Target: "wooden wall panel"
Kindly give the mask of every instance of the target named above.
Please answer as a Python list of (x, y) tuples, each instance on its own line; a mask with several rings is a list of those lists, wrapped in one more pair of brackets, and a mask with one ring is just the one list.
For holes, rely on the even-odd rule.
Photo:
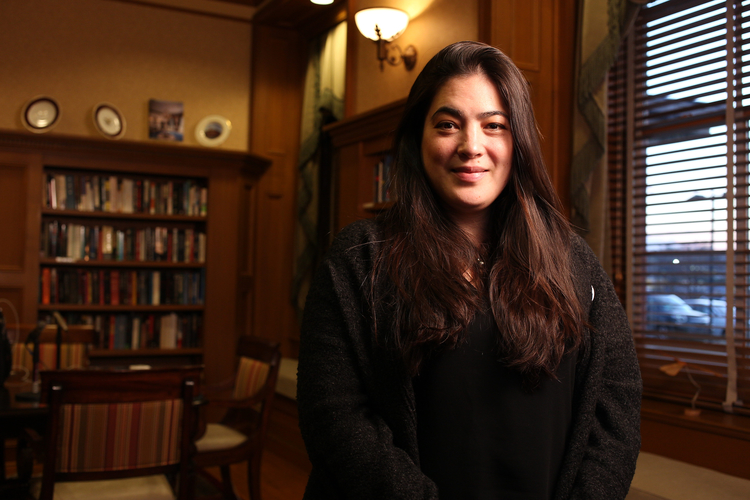
[(16, 237), (4, 239), (0, 247), (0, 272), (22, 272), (24, 268), (25, 248), (25, 233), (27, 217), (26, 208), (27, 172), (24, 164), (12, 163), (0, 160), (0, 224), (3, 234), (16, 235)]
[(542, 71), (543, 48), (546, 34), (543, 30), (549, 30), (541, 15), (542, 9), (542, 0), (525, 0), (514, 4), (512, 49), (514, 61), (520, 69), (536, 72)]
[(642, 450), (735, 476), (750, 479), (750, 468), (746, 459), (750, 454), (750, 441), (747, 434), (735, 433), (718, 434), (716, 428), (700, 428), (678, 415), (661, 415), (644, 412), (641, 425)]
[(296, 348), (299, 330), (295, 312), (290, 299), (293, 274), (296, 185), (296, 176), (300, 137), (300, 122), (306, 55), (305, 42), (295, 30), (258, 25), (253, 31), (253, 81), (251, 141), (251, 151), (271, 159), (273, 164), (257, 185), (257, 239), (254, 281), (258, 291), (255, 296), (252, 334), (281, 342), (283, 355), (296, 357)]
[(480, 0), (480, 39), (499, 48), (511, 57), (529, 81), (536, 117), (542, 137), (542, 150), (550, 176), (566, 210), (569, 208), (569, 182), (571, 153), (571, 117), (573, 99), (576, 4), (575, 0)]
[(41, 158), (34, 154), (0, 153), (0, 235), (3, 239), (0, 243), (0, 296), (10, 301), (16, 309), (22, 322), (33, 324), (36, 320), (36, 305), (38, 290), (38, 260), (41, 201)]
[(239, 240), (238, 210), (239, 202), (239, 179), (236, 172), (215, 169), (209, 180), (209, 190), (207, 232), (206, 306), (204, 313), (204, 323), (210, 326), (212, 334), (204, 339), (204, 361), (207, 381), (215, 382), (231, 378), (235, 372), (234, 358), (236, 353), (237, 326), (235, 322), (237, 315), (236, 311), (238, 290)]

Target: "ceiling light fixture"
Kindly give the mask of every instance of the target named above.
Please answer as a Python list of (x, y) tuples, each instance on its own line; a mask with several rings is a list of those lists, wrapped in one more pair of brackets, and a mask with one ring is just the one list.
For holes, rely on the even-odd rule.
[(393, 8), (368, 8), (355, 13), (355, 22), (361, 34), (377, 43), (377, 55), (382, 71), (384, 67), (383, 62), (385, 61), (394, 66), (403, 62), (407, 70), (413, 69), (416, 63), (417, 51), (411, 44), (402, 51), (399, 46), (394, 44), (390, 48), (386, 45), (400, 36), (407, 27), (409, 20), (408, 14), (401, 10)]
[(318, 5), (328, 5), (332, 4), (334, 0), (310, 0), (311, 2), (312, 3)]

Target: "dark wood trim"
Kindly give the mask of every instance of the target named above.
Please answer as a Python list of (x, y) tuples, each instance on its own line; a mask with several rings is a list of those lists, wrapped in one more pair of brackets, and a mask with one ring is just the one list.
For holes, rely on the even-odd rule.
[(648, 398), (644, 398), (642, 405), (642, 418), (667, 424), (672, 426), (693, 429), (714, 434), (721, 435), (750, 442), (750, 416), (732, 414), (703, 408), (698, 416), (693, 417), (684, 415), (684, 409), (689, 407), (689, 403), (683, 404)]
[[(136, 4), (147, 7), (203, 16), (240, 22), (250, 23), (252, 20), (244, 17), (228, 14), (224, 14), (207, 10), (192, 9), (183, 7), (163, 4), (158, 4), (145, 0), (114, 0), (125, 3)], [(246, 2), (234, 0), (224, 0), (222, 1), (238, 4), (238, 5), (249, 4), (250, 7), (259, 5), (264, 0), (249, 0)]]
[(356, 0), (348, 0), (347, 38), (346, 57), (345, 93), (344, 106), (344, 119), (354, 115), (356, 110), (357, 77), (358, 57), (358, 46), (360, 34), (355, 22), (354, 17), (356, 5)]
[(689, 403), (676, 403), (647, 398), (643, 398), (641, 414), (641, 450), (743, 478), (750, 479), (750, 470), (747, 466), (747, 458), (750, 453), (750, 417), (746, 416), (705, 409), (696, 418), (684, 415), (684, 409), (689, 407)]
[(338, 147), (376, 137), (387, 135), (394, 131), (403, 113), (406, 98), (398, 100), (352, 117), (349, 117), (326, 126), (323, 130), (330, 134), (334, 146)]
[[(261, 175), (271, 163), (269, 159), (250, 153), (244, 152), (138, 141), (113, 141), (66, 135), (35, 134), (15, 131), (3, 131), (0, 135), (0, 148), (6, 151), (32, 152), (37, 154), (52, 155), (59, 153), (65, 156), (89, 157), (94, 156), (111, 157), (122, 163), (139, 162), (146, 154), (149, 158), (149, 164), (154, 163), (161, 165), (179, 165), (183, 167), (204, 167), (208, 161), (212, 167), (221, 166), (233, 168), (241, 168), (243, 172), (249, 175)], [(77, 169), (85, 168), (84, 164), (76, 163), (72, 165)], [(58, 166), (54, 162), (46, 161), (47, 166)], [(137, 165), (136, 169), (144, 170), (142, 165)], [(194, 175), (186, 170), (185, 175)], [(169, 175), (174, 175), (174, 171), (169, 171)], [(107, 171), (113, 170), (108, 167)]]
[(492, 0), (478, 0), (478, 41), (489, 44), (491, 44), (492, 40), (491, 32), (492, 32), (491, 22)]

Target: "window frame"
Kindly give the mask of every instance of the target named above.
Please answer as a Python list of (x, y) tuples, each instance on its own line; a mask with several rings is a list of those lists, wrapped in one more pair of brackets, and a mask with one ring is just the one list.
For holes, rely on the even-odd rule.
[[(721, 346), (727, 363), (718, 370), (710, 370), (715, 363), (700, 359), (696, 340), (678, 340), (678, 335), (666, 335), (659, 338), (644, 321), (647, 299), (653, 294), (646, 290), (647, 277), (639, 273), (639, 266), (644, 266), (644, 252), (635, 240), (640, 236), (645, 240), (645, 207), (646, 190), (645, 167), (638, 164), (645, 156), (644, 124), (659, 110), (648, 108), (643, 61), (646, 48), (643, 41), (647, 23), (655, 17), (662, 17), (706, 3), (708, 0), (672, 1), (651, 4), (640, 9), (634, 28), (623, 41), (617, 61), (608, 74), (607, 157), (612, 268), (611, 275), (616, 290), (625, 306), (633, 332), (644, 379), (644, 396), (682, 402), (692, 400), (696, 392), (692, 382), (696, 379), (703, 389), (696, 405), (711, 408), (721, 408), (725, 411), (750, 414), (750, 319), (750, 279), (746, 276), (750, 270), (750, 229), (748, 154), (748, 127), (750, 112), (741, 107), (744, 88), (750, 95), (750, 83), (739, 87), (738, 97), (733, 97), (735, 81), (750, 77), (750, 63), (736, 67), (733, 62), (747, 56), (750, 62), (750, 51), (742, 45), (750, 46), (750, 26), (743, 28), (741, 20), (750, 25), (750, 2), (738, 0), (725, 2), (724, 25), (727, 43), (726, 68), (727, 97), (724, 102), (723, 123), (735, 133), (727, 134), (727, 206), (734, 207), (740, 197), (745, 205), (739, 231), (728, 231), (724, 279), (726, 290), (742, 287), (743, 293), (726, 293), (727, 324), (735, 325), (725, 336), (724, 341), (705, 349), (715, 357)], [(717, 118), (716, 113), (690, 118), (690, 110), (682, 115), (663, 114), (656, 123), (656, 127), (688, 128)], [(668, 375), (659, 369), (673, 362), (686, 361), (676, 356), (668, 358), (680, 349), (699, 360), (690, 360), (675, 377)], [(741, 251), (735, 252), (734, 233), (744, 233)], [(726, 211), (728, 228), (734, 227), (734, 209)], [(743, 145), (735, 152), (735, 136), (739, 136)], [(740, 174), (732, 174), (739, 162), (743, 165)], [(742, 196), (733, 196), (739, 185)], [(701, 22), (693, 22), (693, 26), (700, 30)], [(744, 301), (735, 301), (735, 296), (744, 296)], [(740, 154), (741, 162), (733, 161)], [(702, 106), (711, 112), (710, 106)]]

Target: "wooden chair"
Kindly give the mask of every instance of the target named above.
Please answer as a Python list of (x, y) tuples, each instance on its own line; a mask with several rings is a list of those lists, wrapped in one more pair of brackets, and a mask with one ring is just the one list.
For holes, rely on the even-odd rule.
[(48, 425), (44, 437), (31, 435), (21, 438), (26, 444), (30, 440), (44, 444), (43, 477), (32, 488), (32, 493), (41, 500), (89, 499), (102, 500), (109, 498), (140, 500), (192, 499), (194, 494), (194, 476), (191, 463), (197, 420), (195, 403), (202, 367), (162, 368), (140, 371), (118, 370), (74, 370), (42, 372), (42, 401), (49, 405)]
[[(222, 498), (236, 500), (230, 473), (230, 464), (247, 461), (248, 487), (251, 500), (261, 500), (260, 485), (261, 457), (266, 435), (269, 416), (279, 370), (280, 360), (279, 344), (251, 336), (241, 336), (238, 342), (237, 352), (239, 359), (237, 372), (234, 378), (206, 389), (207, 409), (211, 406), (228, 409), (220, 423), (208, 423), (205, 427), (205, 433), (196, 443), (197, 453), (193, 461), (206, 479), (220, 490)], [(218, 466), (221, 472), (221, 482), (208, 473), (203, 468)], [(221, 390), (226, 395), (221, 397)], [(225, 393), (231, 389), (231, 394)]]
[[(98, 344), (98, 332), (90, 325), (70, 325), (67, 331), (63, 332), (60, 353), (60, 369), (86, 368), (89, 364), (88, 350)], [(30, 332), (34, 329), (34, 325), (8, 325), (8, 331), (17, 331), (19, 341), (12, 346), (12, 367), (15, 372), (26, 372), (30, 379), (33, 372), (33, 366), (31, 346), (26, 344), (26, 340)], [(57, 347), (56, 343), (57, 327), (50, 324), (43, 329), (39, 338), (39, 362), (41, 369), (57, 369)]]

